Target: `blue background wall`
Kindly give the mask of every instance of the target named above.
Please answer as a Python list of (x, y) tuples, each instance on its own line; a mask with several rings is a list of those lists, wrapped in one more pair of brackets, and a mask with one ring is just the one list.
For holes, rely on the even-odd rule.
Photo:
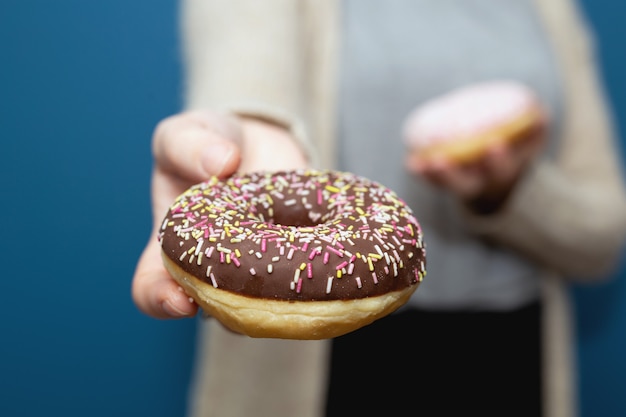
[[(169, 416), (182, 416), (191, 369), (194, 321), (156, 321), (137, 312), (130, 298), (130, 279), (150, 228), (148, 186), (151, 166), (150, 137), (156, 122), (180, 109), (180, 74), (176, 2), (142, 0), (94, 2), (83, 1), (3, 0), (0, 4), (0, 203), (0, 255), (3, 266), (0, 277), (0, 416)], [(578, 332), (583, 417), (614, 417), (625, 409), (626, 377), (626, 297), (626, 265), (612, 282), (594, 288), (574, 288), (579, 327)], [(610, 94), (620, 124), (626, 121), (626, 89), (623, 76), (626, 71), (622, 43), (626, 36), (626, 5), (610, 0), (584, 1), (602, 46), (600, 53)]]
[[(580, 397), (582, 417), (595, 417), (626, 416), (626, 260), (623, 260), (621, 269), (609, 283), (596, 287), (583, 286), (574, 289), (578, 326), (578, 350), (580, 373)], [(608, 96), (613, 106), (620, 140), (622, 158), (626, 155), (626, 81), (624, 77), (626, 73), (626, 59), (624, 44), (626, 37), (626, 26), (623, 21), (626, 16), (626, 2), (610, 0), (584, 0), (582, 4), (596, 35), (598, 46), (598, 57), (603, 67), (603, 74)]]
[(2, 191), (0, 257), (4, 266), (0, 272), (0, 417), (27, 416), (182, 416), (191, 366), (189, 356), (193, 349), (193, 320), (170, 322), (152, 320), (138, 313), (130, 299), (130, 283), (136, 260), (146, 241), (151, 223), (148, 187), (151, 167), (150, 140), (153, 127), (160, 119), (180, 109), (180, 77), (175, 2), (142, 0), (83, 1), (4, 0), (0, 1), (0, 185)]

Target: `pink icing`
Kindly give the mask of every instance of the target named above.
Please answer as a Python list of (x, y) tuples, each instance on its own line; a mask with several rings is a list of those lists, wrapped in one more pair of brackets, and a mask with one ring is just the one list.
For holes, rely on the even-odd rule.
[(407, 145), (417, 147), (424, 147), (434, 143), (449, 141), (475, 134), (517, 117), (536, 103), (533, 92), (526, 86), (515, 81), (499, 80), (472, 85), (454, 90), (444, 95), (428, 101), (418, 107), (407, 117), (403, 131), (404, 140)]

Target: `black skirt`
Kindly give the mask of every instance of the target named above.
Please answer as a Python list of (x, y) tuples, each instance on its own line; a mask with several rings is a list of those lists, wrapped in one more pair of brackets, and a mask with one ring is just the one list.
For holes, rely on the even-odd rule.
[(354, 332), (334, 339), (332, 343), (332, 358), (327, 400), (327, 417), (412, 415), (419, 416), (453, 416), (474, 415), (484, 417), (541, 416), (542, 403), (540, 304), (536, 303), (512, 312), (431, 312), (411, 309), (395, 313)]

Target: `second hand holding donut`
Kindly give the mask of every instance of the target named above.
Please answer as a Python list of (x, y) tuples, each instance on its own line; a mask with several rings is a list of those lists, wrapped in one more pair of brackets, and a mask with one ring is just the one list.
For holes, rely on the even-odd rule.
[(404, 131), (408, 150), (405, 165), (409, 171), (424, 178), (436, 186), (446, 189), (459, 197), (469, 209), (479, 214), (487, 214), (495, 212), (505, 203), (514, 187), (544, 145), (547, 115), (532, 91), (524, 85), (511, 81), (495, 81), (474, 85), (456, 90), (425, 103), (414, 110), (407, 120)]

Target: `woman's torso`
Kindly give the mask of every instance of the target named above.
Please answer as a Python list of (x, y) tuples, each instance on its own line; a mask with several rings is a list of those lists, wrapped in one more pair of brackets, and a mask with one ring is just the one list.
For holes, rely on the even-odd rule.
[[(539, 286), (536, 267), (514, 253), (478, 240), (465, 229), (458, 210), (451, 197), (439, 192), (407, 173), (403, 167), (404, 146), (400, 134), (404, 118), (420, 102), (464, 84), (498, 78), (513, 78), (526, 83), (535, 89), (556, 123), (561, 109), (558, 78), (554, 60), (531, 0), (520, 0), (503, 2), (487, 0), (392, 0), (383, 2), (375, 0), (343, 0), (341, 8), (341, 30), (338, 131), (339, 168), (374, 179), (395, 190), (411, 206), (424, 229), (427, 252), (427, 276), (409, 304), (434, 309), (505, 309), (514, 308), (539, 297)], [(550, 141), (556, 136), (553, 128)]]

